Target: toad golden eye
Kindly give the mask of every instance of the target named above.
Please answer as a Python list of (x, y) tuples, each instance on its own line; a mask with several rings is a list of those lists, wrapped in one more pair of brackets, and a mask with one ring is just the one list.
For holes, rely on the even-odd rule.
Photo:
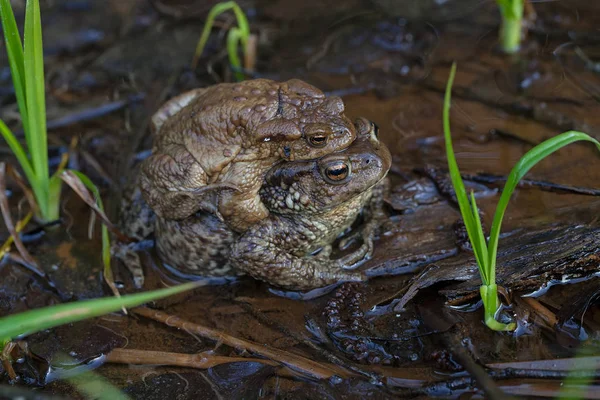
[(328, 140), (328, 136), (324, 135), (317, 134), (317, 135), (310, 136), (308, 139), (311, 145), (315, 147), (322, 147), (326, 145)]
[(329, 166), (324, 170), (324, 174), (327, 180), (331, 183), (341, 183), (349, 176), (350, 170), (349, 165), (342, 162), (340, 162)]

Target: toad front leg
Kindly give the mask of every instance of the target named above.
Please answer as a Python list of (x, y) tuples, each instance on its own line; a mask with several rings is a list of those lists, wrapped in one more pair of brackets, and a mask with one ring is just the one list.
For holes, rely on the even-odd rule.
[(206, 173), (198, 162), (184, 146), (175, 144), (167, 146), (149, 157), (142, 163), (140, 175), (140, 185), (145, 199), (156, 214), (163, 218), (178, 220), (186, 218), (200, 210), (212, 213), (220, 217), (217, 207), (219, 194), (226, 192), (237, 192), (235, 185), (223, 183), (219, 184), (208, 184)]
[(260, 168), (267, 169), (259, 163), (253, 162), (238, 161), (227, 171), (226, 181), (235, 181), (238, 191), (231, 191), (221, 193), (218, 200), (219, 206), (219, 211), (229, 228), (238, 233), (243, 233), (253, 225), (267, 217), (270, 213), (261, 200), (259, 193), (262, 184), (264, 172), (260, 172)]
[(367, 207), (364, 208), (363, 213), (365, 221), (363, 226), (340, 241), (339, 247), (343, 250), (349, 248), (357, 239), (362, 239), (362, 245), (355, 251), (343, 257), (344, 269), (353, 269), (359, 266), (359, 263), (372, 256), (374, 249), (374, 243), (379, 233), (388, 221), (388, 217), (384, 210), (384, 200), (390, 190), (390, 180), (386, 178), (374, 187), (372, 196)]
[(294, 290), (306, 290), (321, 287), (341, 281), (364, 281), (364, 275), (356, 271), (347, 271), (342, 268), (342, 260), (333, 260), (298, 254), (297, 249), (302, 248), (302, 241), (307, 239), (306, 232), (300, 232), (280, 217), (271, 217), (260, 222), (247, 231), (233, 246), (231, 254), (231, 262), (239, 272), (247, 273), (257, 279), (265, 281), (273, 285)]

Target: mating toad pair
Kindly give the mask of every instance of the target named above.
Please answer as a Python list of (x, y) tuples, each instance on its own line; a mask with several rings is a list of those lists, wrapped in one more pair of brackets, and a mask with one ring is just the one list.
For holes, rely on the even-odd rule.
[[(339, 97), (327, 97), (317, 88), (296, 79), (281, 83), (263, 79), (231, 84), (221, 84), (188, 92), (167, 102), (153, 117), (154, 144), (151, 156), (142, 163), (133, 195), (124, 202), (121, 225), (125, 232), (139, 240), (154, 233), (159, 257), (171, 267), (184, 273), (206, 276), (249, 275), (280, 287), (301, 290), (324, 286), (339, 281), (356, 281), (364, 278), (355, 268), (372, 253), (374, 233), (381, 215), (383, 181), (390, 167), (391, 159), (388, 149), (378, 140), (376, 126), (362, 117), (352, 124), (344, 114), (344, 105)], [(337, 260), (330, 257), (333, 242), (349, 228), (362, 212), (366, 221), (360, 229), (362, 245)], [(344, 239), (339, 246), (345, 248), (355, 235)]]

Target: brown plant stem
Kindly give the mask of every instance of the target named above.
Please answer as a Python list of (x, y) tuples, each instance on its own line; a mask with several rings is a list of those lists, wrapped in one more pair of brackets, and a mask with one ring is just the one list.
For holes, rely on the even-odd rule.
[(268, 346), (243, 339), (237, 338), (226, 333), (184, 320), (176, 316), (144, 307), (139, 307), (130, 311), (136, 314), (155, 320), (169, 326), (183, 330), (224, 344), (239, 350), (247, 351), (262, 356), (279, 363), (298, 373), (314, 379), (328, 379), (334, 376), (345, 378), (349, 377), (350, 373), (346, 370), (333, 365), (324, 365), (320, 363), (296, 354), (283, 350), (273, 348)]

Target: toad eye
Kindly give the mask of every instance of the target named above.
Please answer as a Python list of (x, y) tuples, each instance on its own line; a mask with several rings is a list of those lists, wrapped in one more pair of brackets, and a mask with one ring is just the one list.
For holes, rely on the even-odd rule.
[(315, 134), (317, 135), (310, 136), (308, 139), (310, 144), (314, 147), (322, 147), (326, 145), (328, 141), (328, 136), (321, 134)]
[(350, 168), (348, 164), (344, 162), (338, 162), (327, 166), (324, 170), (324, 177), (329, 183), (336, 184), (342, 183), (349, 177), (350, 173)]

